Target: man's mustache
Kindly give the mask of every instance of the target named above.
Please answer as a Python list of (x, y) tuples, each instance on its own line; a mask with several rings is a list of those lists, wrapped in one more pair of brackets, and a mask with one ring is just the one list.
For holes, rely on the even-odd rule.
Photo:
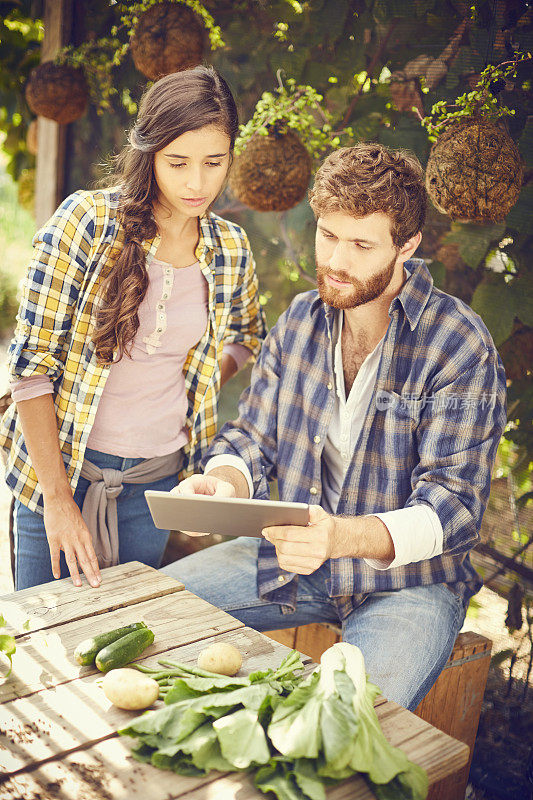
[(340, 281), (344, 282), (348, 282), (355, 285), (357, 281), (346, 271), (342, 270), (338, 271), (334, 271), (327, 268), (319, 265), (317, 268), (318, 275), (321, 277), (327, 276)]

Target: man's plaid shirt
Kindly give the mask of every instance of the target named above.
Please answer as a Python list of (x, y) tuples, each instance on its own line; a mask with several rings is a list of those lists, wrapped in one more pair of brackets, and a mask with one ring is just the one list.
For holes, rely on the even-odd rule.
[[(15, 333), (9, 352), (9, 372), (12, 379), (41, 374), (49, 376), (54, 383), (54, 399), (58, 422), (59, 440), (71, 486), (77, 485), (87, 441), (109, 370), (97, 364), (91, 335), (99, 288), (112, 262), (108, 255), (116, 252), (123, 242), (123, 231), (117, 219), (118, 192), (114, 190), (78, 191), (67, 197), (50, 220), (35, 236), (33, 257), (25, 279)], [(180, 479), (193, 472), (217, 428), (217, 398), (220, 385), (220, 357), (225, 343), (241, 343), (257, 356), (265, 332), (253, 259), (247, 237), (240, 227), (213, 214), (200, 218), (200, 235), (196, 253), (209, 288), (209, 319), (205, 334), (196, 347), (189, 352), (184, 371), (189, 404), (189, 441), (184, 450), (185, 460)], [(16, 497), (32, 510), (42, 511), (42, 497), (25, 445), (15, 406), (13, 403), (4, 416), (0, 430), (0, 443), (7, 457), (6, 480)], [(149, 258), (156, 252), (160, 239), (159, 235), (143, 244)]]
[[(367, 515), (424, 503), (435, 509), (443, 528), (443, 554), (427, 560), (387, 570), (375, 570), (362, 559), (331, 559), (328, 594), (336, 599), (342, 619), (370, 593), (426, 584), (446, 583), (467, 602), (482, 584), (467, 554), (479, 539), (480, 525), (489, 494), (491, 473), (497, 448), (506, 420), (506, 386), (503, 366), (491, 338), (481, 319), (463, 302), (434, 288), (430, 273), (422, 260), (413, 258), (404, 265), (410, 275), (389, 308), (390, 323), (385, 338), (372, 398), (359, 440), (346, 473), (336, 511), (337, 515)], [(268, 498), (268, 481), (277, 478), (280, 500), (321, 504), (321, 456), (335, 402), (332, 344), (333, 310), (323, 304), (315, 290), (297, 296), (267, 337), (253, 371), (251, 385), (241, 397), (238, 420), (224, 426), (209, 449), (206, 459), (223, 452), (238, 455), (245, 460), (254, 481), (255, 497)], [(259, 555), (258, 586), (260, 597), (281, 603), (285, 610), (295, 609), (297, 577), (279, 569), (273, 545), (261, 540)]]

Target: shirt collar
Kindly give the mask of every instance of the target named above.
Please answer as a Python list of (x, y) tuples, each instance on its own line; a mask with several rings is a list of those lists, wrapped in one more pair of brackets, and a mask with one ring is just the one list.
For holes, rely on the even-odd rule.
[(199, 217), (199, 240), (196, 250), (196, 254), (199, 259), (203, 256), (210, 261), (214, 253), (219, 253), (221, 249), (219, 237), (217, 236), (213, 222), (213, 215), (209, 212)]
[(433, 279), (423, 259), (413, 258), (405, 262), (404, 266), (409, 274), (399, 293), (392, 301), (389, 308), (389, 315), (391, 315), (395, 308), (401, 305), (409, 323), (411, 330), (415, 329), (428, 302), (433, 288)]

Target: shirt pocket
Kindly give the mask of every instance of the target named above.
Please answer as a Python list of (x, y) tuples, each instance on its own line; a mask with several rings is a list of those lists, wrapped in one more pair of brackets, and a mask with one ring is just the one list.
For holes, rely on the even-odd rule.
[(398, 479), (406, 474), (406, 468), (413, 468), (417, 460), (416, 433), (423, 407), (423, 400), (408, 394), (401, 394), (387, 390), (379, 390), (376, 394), (376, 407), (379, 427), (382, 435), (383, 447), (382, 452), (388, 466), (392, 468)]

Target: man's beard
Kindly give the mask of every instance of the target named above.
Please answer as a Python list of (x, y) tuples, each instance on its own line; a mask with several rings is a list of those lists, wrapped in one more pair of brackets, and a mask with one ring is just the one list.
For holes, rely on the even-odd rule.
[[(391, 262), (365, 282), (352, 277), (348, 272), (342, 270), (334, 271), (325, 266), (317, 265), (317, 286), (320, 297), (327, 304), (337, 309), (351, 309), (370, 302), (382, 295), (389, 285), (393, 277), (397, 256), (396, 254)], [(339, 280), (351, 283), (353, 288), (350, 292), (345, 289), (337, 289), (327, 284), (325, 279), (326, 275), (330, 275)]]

